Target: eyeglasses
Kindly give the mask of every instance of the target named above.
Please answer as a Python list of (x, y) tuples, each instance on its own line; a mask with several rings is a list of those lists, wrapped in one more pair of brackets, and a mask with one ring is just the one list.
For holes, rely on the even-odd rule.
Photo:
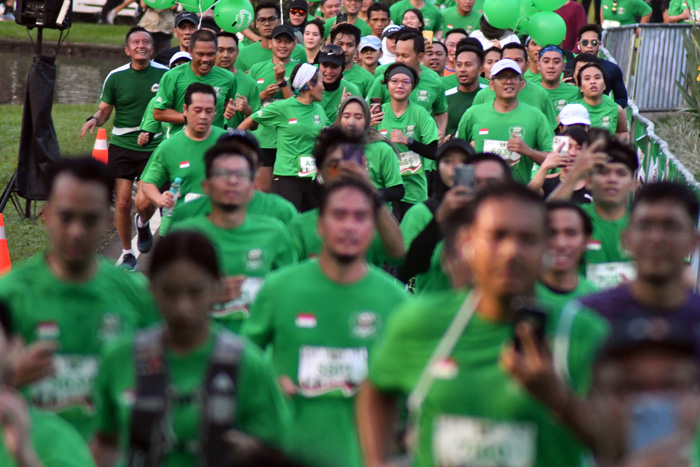
[(291, 15), (295, 15), (302, 16), (306, 14), (307, 13), (303, 10), (299, 9), (290, 9), (289, 12)]
[(413, 83), (412, 82), (410, 79), (401, 80), (403, 79), (390, 79), (389, 82), (391, 85), (396, 86), (400, 84), (402, 85), (409, 86)]
[(279, 19), (277, 18), (279, 17), (273, 16), (272, 17), (262, 18), (257, 18), (256, 21), (257, 22), (261, 24), (272, 24)]
[(231, 170), (220, 168), (212, 170), (212, 177), (222, 179), (229, 180), (234, 177), (236, 181), (242, 181), (251, 179), (251, 172), (248, 170)]
[(582, 40), (581, 43), (581, 45), (585, 47), (589, 45), (589, 44), (594, 47), (598, 46), (600, 42), (597, 40)]

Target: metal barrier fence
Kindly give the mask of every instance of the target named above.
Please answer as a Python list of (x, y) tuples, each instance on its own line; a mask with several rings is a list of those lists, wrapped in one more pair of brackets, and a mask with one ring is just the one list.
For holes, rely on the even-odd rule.
[[(630, 99), (634, 100), (639, 110), (643, 112), (676, 111), (683, 106), (683, 98), (676, 86), (677, 80), (684, 84), (687, 58), (682, 38), (688, 35), (692, 25), (688, 24), (636, 24), (604, 30), (602, 43), (611, 55), (615, 57), (622, 70)], [(638, 46), (635, 46), (637, 29), (639, 29)]]

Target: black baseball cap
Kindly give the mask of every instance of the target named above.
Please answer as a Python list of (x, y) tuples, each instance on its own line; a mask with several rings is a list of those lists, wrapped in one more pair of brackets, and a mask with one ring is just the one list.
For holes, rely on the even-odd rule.
[(441, 159), (448, 151), (454, 150), (459, 151), (465, 154), (469, 158), (475, 154), (475, 152), (471, 145), (464, 140), (459, 138), (452, 138), (440, 146), (437, 152), (436, 157), (437, 160)]
[(183, 10), (176, 15), (175, 22), (175, 27), (179, 26), (183, 21), (188, 21), (197, 26), (199, 25), (199, 17), (195, 13), (185, 10)]
[(302, 10), (308, 13), (308, 4), (306, 0), (292, 0), (289, 4), (289, 10), (296, 9)]
[(343, 50), (340, 46), (333, 44), (323, 46), (317, 55), (316, 62), (320, 64), (323, 63), (328, 63), (333, 64), (337, 66), (344, 66), (345, 62), (345, 54)]
[(271, 38), (275, 38), (280, 35), (285, 34), (289, 36), (293, 40), (295, 40), (295, 32), (293, 28), (288, 24), (283, 24), (275, 27), (272, 32)]

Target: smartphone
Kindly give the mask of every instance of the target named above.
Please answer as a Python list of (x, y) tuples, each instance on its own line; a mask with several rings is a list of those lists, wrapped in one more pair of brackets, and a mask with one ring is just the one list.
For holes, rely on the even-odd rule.
[(373, 97), (375, 98), (370, 98), (370, 110), (371, 108), (373, 114), (378, 113), (381, 111), (382, 99), (378, 97)]
[(475, 188), (475, 173), (473, 165), (460, 164), (455, 167), (455, 172), (454, 181), (455, 185), (463, 186), (468, 188), (472, 192)]
[(354, 144), (347, 144), (342, 147), (342, 159), (346, 161), (351, 161), (356, 163), (361, 166), (364, 166), (364, 159), (363, 150), (362, 146)]
[(572, 69), (564, 69), (563, 74), (563, 81), (568, 83), (569, 82), (575, 82), (574, 75), (574, 70)]
[(433, 40), (434, 33), (433, 31), (424, 30), (422, 33), (423, 37), (428, 39), (428, 40), (431, 44)]
[(515, 314), (513, 333), (513, 340), (516, 351), (522, 352), (522, 343), (519, 337), (515, 331), (521, 322), (527, 322), (531, 327), (535, 340), (539, 347), (544, 346), (545, 340), (545, 333), (547, 321), (547, 313), (543, 310), (539, 308), (533, 299), (518, 297), (513, 300), (511, 306)]
[(348, 17), (347, 13), (339, 13), (336, 18), (335, 24), (346, 23), (347, 23)]
[(563, 145), (560, 151), (559, 150), (559, 154), (568, 154), (570, 138), (567, 136), (554, 136), (552, 149), (555, 150), (563, 143)]
[(668, 397), (650, 395), (638, 396), (632, 405), (628, 420), (627, 445), (627, 453), (635, 453), (651, 446), (674, 434), (677, 430), (677, 412), (674, 400)]

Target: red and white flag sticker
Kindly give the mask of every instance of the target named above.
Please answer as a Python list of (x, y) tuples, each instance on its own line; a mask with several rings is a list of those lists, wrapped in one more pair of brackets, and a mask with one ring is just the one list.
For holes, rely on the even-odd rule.
[(479, 131), (479, 135), (488, 135), (489, 131), (487, 128), (483, 128), (485, 129), (480, 129)]
[(257, 79), (257, 84), (264, 84), (264, 78), (259, 78), (261, 79)]
[(180, 169), (189, 168), (190, 164), (189, 161), (182, 161), (184, 162), (180, 162), (179, 167)]
[(388, 134), (388, 130), (387, 129), (384, 129), (380, 130), (380, 133), (384, 136), (386, 136)]
[(295, 124), (297, 124), (297, 119), (295, 118), (293, 119), (289, 119), (289, 123), (290, 125)]
[(317, 323), (317, 319), (315, 315), (310, 313), (299, 313), (296, 317), (295, 322), (296, 326), (302, 328), (312, 328), (316, 327)]
[(587, 249), (593, 251), (600, 251), (602, 248), (602, 244), (600, 241), (594, 240), (590, 240), (587, 245)]

